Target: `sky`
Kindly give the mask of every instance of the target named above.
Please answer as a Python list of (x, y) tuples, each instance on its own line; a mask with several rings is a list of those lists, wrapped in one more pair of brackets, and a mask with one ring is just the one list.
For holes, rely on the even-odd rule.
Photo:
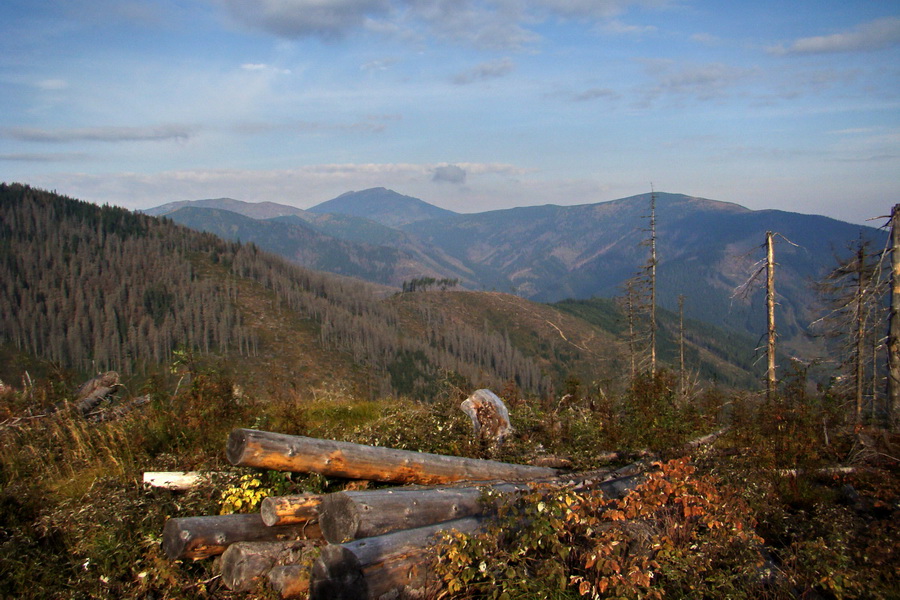
[(383, 186), (457, 212), (475, 212), (529, 205), (596, 203), (657, 190), (737, 203), (753, 209), (777, 208), (861, 223), (888, 214), (900, 195), (900, 1), (532, 0), (4, 0), (0, 5), (0, 181), (25, 183), (85, 200), (139, 209), (180, 200), (226, 197), (252, 202), (269, 201), (307, 208), (349, 191)]

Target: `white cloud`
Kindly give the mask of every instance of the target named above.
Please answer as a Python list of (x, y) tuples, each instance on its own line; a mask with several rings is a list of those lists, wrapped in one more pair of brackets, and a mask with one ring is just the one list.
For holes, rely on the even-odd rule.
[(310, 37), (337, 39), (361, 29), (387, 36), (421, 42), (430, 38), (437, 38), (454, 43), (495, 50), (521, 50), (540, 41), (542, 37), (533, 30), (533, 26), (548, 19), (572, 19), (600, 22), (607, 32), (631, 34), (653, 32), (653, 26), (627, 25), (614, 19), (635, 8), (662, 9), (672, 4), (671, 0), (540, 0), (532, 3), (519, 0), (328, 0), (260, 0), (252, 3), (245, 0), (218, 0), (236, 21), (248, 27), (287, 39)]
[(770, 48), (769, 52), (777, 55), (796, 54), (818, 54), (825, 53), (871, 51), (884, 49), (900, 44), (900, 17), (886, 17), (856, 26), (853, 30), (829, 35), (803, 38), (796, 40), (789, 47), (779, 46)]
[(656, 80), (656, 84), (648, 89), (642, 91), (643, 104), (651, 104), (654, 100), (667, 95), (690, 97), (704, 101), (728, 96), (729, 90), (752, 75), (753, 71), (745, 68), (732, 66), (722, 63), (680, 64), (668, 59), (648, 59), (642, 61), (648, 74)]
[(60, 143), (87, 141), (112, 142), (153, 141), (173, 140), (182, 141), (191, 137), (195, 132), (195, 128), (178, 125), (164, 125), (155, 127), (100, 127), (57, 129), (50, 129), (19, 127), (15, 127), (0, 129), (0, 137), (12, 138), (18, 141), (35, 142)]
[(326, 2), (319, 0), (260, 0), (256, 2), (248, 2), (244, 0), (220, 0), (236, 20), (251, 27), (289, 39), (311, 36), (315, 36), (328, 39), (341, 37), (350, 31), (362, 27), (368, 18), (383, 15), (389, 11), (390, 5), (389, 0), (330, 0)]
[(515, 67), (515, 63), (508, 58), (503, 58), (498, 60), (482, 63), (473, 68), (466, 71), (455, 76), (453, 80), (456, 84), (463, 85), (475, 82), (498, 78), (506, 75), (512, 71)]
[(651, 26), (630, 25), (622, 22), (616, 19), (611, 19), (600, 24), (598, 29), (604, 33), (616, 35), (634, 35), (651, 34), (657, 32), (657, 27)]
[(255, 72), (271, 73), (276, 74), (287, 75), (291, 74), (291, 70), (279, 68), (274, 66), (262, 63), (245, 63), (241, 65), (241, 69), (246, 71)]
[(635, 7), (642, 8), (661, 9), (673, 4), (668, 0), (539, 0), (536, 4), (558, 16), (577, 18), (609, 19), (620, 15)]
[(40, 81), (36, 84), (39, 89), (46, 91), (57, 91), (66, 89), (70, 86), (67, 81), (62, 79), (47, 79)]
[(89, 159), (89, 154), (81, 153), (11, 153), (9, 154), (0, 154), (0, 161), (45, 163), (60, 162), (79, 161)]
[(619, 93), (614, 90), (607, 88), (590, 88), (573, 96), (573, 100), (581, 102), (599, 99), (615, 99), (619, 97)]

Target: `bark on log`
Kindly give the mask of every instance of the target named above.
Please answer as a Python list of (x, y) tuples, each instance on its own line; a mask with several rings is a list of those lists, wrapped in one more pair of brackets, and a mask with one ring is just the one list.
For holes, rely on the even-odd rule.
[(304, 524), (269, 527), (264, 524), (258, 513), (214, 516), (171, 518), (164, 525), (162, 548), (170, 560), (186, 558), (197, 560), (223, 553), (230, 544), (241, 541), (282, 541), (321, 538), (321, 532), (317, 524)]
[[(482, 501), (485, 490), (503, 493), (526, 492), (534, 486), (529, 483), (503, 483), (495, 485), (428, 489), (389, 489), (355, 492), (339, 492), (325, 496), (319, 508), (319, 523), (324, 537), (329, 543), (338, 544), (357, 539), (376, 536), (395, 531), (420, 527), (471, 516), (482, 515), (488, 507)], [(588, 478), (580, 479), (576, 478), (570, 482), (575, 488), (598, 490), (608, 497), (620, 498), (644, 479), (638, 475), (617, 479), (599, 482)], [(549, 482), (564, 485), (569, 483)]]
[(269, 572), (273, 567), (299, 564), (315, 545), (311, 541), (306, 540), (283, 542), (237, 542), (228, 547), (222, 555), (221, 564), (222, 581), (230, 590), (245, 592), (254, 588)]
[(269, 583), (272, 588), (279, 593), (282, 599), (308, 598), (310, 578), (310, 568), (305, 565), (286, 565), (273, 567), (268, 574)]
[(557, 475), (554, 469), (393, 449), (245, 429), (235, 429), (229, 437), (225, 454), (233, 465), (297, 472), (315, 472), (326, 476), (404, 484), (408, 483), (437, 484), (463, 480), (477, 481), (490, 480), (527, 480)]
[(262, 500), (260, 507), (260, 512), (263, 522), (268, 526), (295, 524), (318, 520), (319, 508), (323, 496), (315, 494), (302, 494), (293, 496), (269, 497)]
[(425, 527), (401, 531), (354, 541), (346, 544), (325, 546), (311, 569), (309, 600), (376, 600), (386, 596), (396, 598), (402, 593), (406, 597), (423, 597), (428, 593), (436, 592), (441, 586), (441, 581), (430, 569), (429, 554), (424, 550), (435, 541), (435, 536), (440, 532), (455, 529), (464, 533), (473, 533), (480, 527), (481, 519), (471, 517)]

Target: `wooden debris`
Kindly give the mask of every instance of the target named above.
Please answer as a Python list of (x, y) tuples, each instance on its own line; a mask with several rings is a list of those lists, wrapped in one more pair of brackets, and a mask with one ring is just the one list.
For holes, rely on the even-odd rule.
[(132, 398), (131, 400), (103, 409), (95, 410), (86, 414), (85, 417), (94, 422), (106, 422), (119, 419), (125, 416), (140, 407), (150, 403), (152, 397), (148, 394), (143, 396)]
[(497, 446), (501, 445), (506, 437), (513, 431), (507, 408), (501, 399), (489, 389), (478, 389), (459, 406), (472, 421), (475, 436)]
[[(319, 522), (324, 538), (330, 543), (342, 543), (361, 538), (372, 537), (399, 530), (411, 529), (466, 517), (481, 515), (490, 507), (483, 502), (485, 492), (489, 490), (500, 494), (510, 494), (532, 490), (535, 483), (503, 483), (480, 486), (415, 489), (398, 488), (356, 492), (339, 492), (324, 496), (319, 509)], [(567, 482), (549, 481), (545, 483), (560, 485), (571, 485), (576, 489), (586, 489), (597, 490), (612, 498), (620, 498), (643, 479), (635, 475), (612, 480), (597, 481), (587, 477), (577, 477)]]
[(319, 506), (322, 500), (322, 496), (315, 494), (303, 494), (290, 496), (268, 497), (263, 499), (260, 505), (260, 512), (263, 522), (268, 526), (294, 524), (317, 520), (319, 515)]
[(301, 563), (315, 545), (307, 540), (282, 542), (237, 542), (228, 547), (222, 555), (221, 564), (222, 580), (230, 590), (243, 592), (252, 590), (274, 567)]
[(395, 532), (376, 537), (365, 538), (344, 544), (325, 546), (311, 569), (309, 600), (354, 600), (379, 599), (389, 594), (395, 597), (423, 597), (440, 589), (441, 581), (431, 570), (429, 553), (423, 550), (430, 546), (441, 531), (454, 529), (467, 534), (476, 532), (482, 523), (476, 516), (431, 526)]
[(241, 541), (283, 541), (321, 538), (321, 533), (317, 524), (286, 525), (271, 527), (265, 525), (258, 513), (176, 518), (170, 518), (164, 526), (162, 548), (170, 559), (183, 559), (188, 558), (197, 560), (221, 554), (233, 543)]
[(301, 598), (305, 600), (309, 597), (310, 568), (306, 565), (294, 564), (289, 565), (275, 566), (269, 571), (267, 576), (271, 587), (284, 599), (290, 599)]
[(75, 407), (81, 414), (86, 415), (105, 399), (120, 387), (118, 372), (111, 371), (95, 377), (82, 385), (76, 392)]
[(233, 465), (297, 472), (315, 472), (326, 476), (404, 484), (438, 484), (464, 480), (474, 481), (499, 480), (516, 481), (555, 476), (558, 472), (549, 468), (407, 451), (245, 429), (236, 429), (230, 434), (225, 454)]
[(143, 477), (143, 483), (151, 487), (171, 490), (172, 491), (186, 491), (198, 486), (209, 479), (209, 474), (197, 471), (189, 472), (144, 472)]

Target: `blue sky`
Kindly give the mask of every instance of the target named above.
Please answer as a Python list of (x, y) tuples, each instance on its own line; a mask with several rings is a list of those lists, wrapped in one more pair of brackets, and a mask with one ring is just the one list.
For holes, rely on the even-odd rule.
[(779, 208), (857, 222), (887, 214), (900, 197), (900, 2), (625, 0), (5, 0), (0, 5), (0, 180), (24, 182), (90, 201), (143, 209), (171, 201), (225, 196), (248, 201), (270, 200), (306, 208), (351, 190), (383, 186), (461, 213), (536, 204), (581, 204), (615, 199), (656, 189), (739, 203), (754, 209)]

